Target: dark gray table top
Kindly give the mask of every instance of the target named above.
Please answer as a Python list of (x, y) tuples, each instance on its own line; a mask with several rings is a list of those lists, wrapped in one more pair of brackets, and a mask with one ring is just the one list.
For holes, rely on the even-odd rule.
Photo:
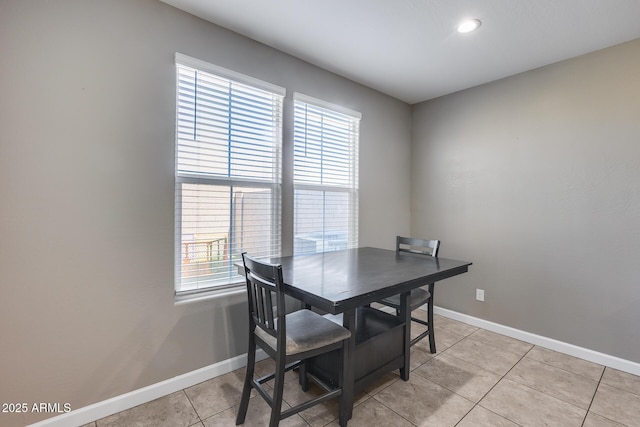
[(406, 254), (398, 254), (394, 251), (368, 247), (306, 255), (272, 258), (271, 263), (282, 264), (284, 281), (288, 294), (304, 302), (327, 312), (335, 314), (374, 302), (386, 297), (408, 291), (419, 286), (438, 281), (467, 272), (471, 262)]

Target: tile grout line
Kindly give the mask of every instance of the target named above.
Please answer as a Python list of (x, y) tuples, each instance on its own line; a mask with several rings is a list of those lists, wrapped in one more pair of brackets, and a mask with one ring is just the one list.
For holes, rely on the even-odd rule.
[[(574, 372), (552, 364), (545, 361), (541, 360), (531, 357), (530, 359), (536, 362), (543, 364), (552, 368), (561, 370), (570, 374), (575, 375), (588, 380), (595, 382), (599, 385), (603, 375), (606, 366), (598, 363), (587, 361), (584, 359), (574, 356), (566, 355), (579, 360), (588, 362), (598, 366), (602, 366), (603, 370), (598, 380), (593, 379), (588, 376)], [(532, 349), (537, 347), (545, 349), (543, 347), (535, 345)], [(555, 350), (546, 349), (553, 352)]]
[[(521, 382), (514, 379), (507, 379), (506, 376), (513, 368), (525, 358), (527, 354), (537, 346), (535, 344), (505, 375), (505, 379), (509, 380), (535, 391), (544, 394), (557, 400), (566, 403), (575, 407), (579, 409), (584, 410), (585, 409), (581, 407), (560, 397), (552, 395), (546, 392), (526, 383)], [(565, 369), (560, 368), (551, 364), (532, 358), (529, 358), (533, 361), (555, 369), (558, 369), (566, 373), (577, 376), (590, 381), (597, 382), (590, 378)], [(604, 368), (603, 371), (600, 375), (600, 379), (598, 380), (595, 388), (594, 395), (591, 397), (590, 402), (585, 414), (585, 420), (599, 386), (602, 378), (604, 374)], [(603, 366), (605, 369), (607, 368)]]
[[(393, 383), (386, 386), (378, 390), (377, 390), (375, 394), (368, 394), (369, 398), (360, 404), (360, 405), (371, 399), (372, 399), (377, 403), (381, 405), (389, 410), (412, 425), (418, 427), (418, 425), (414, 423), (393, 409), (386, 405), (381, 401), (375, 398), (375, 395), (380, 393), (387, 388), (397, 381), (396, 379)], [(449, 348), (461, 341), (465, 339), (469, 335), (467, 335), (462, 338), (450, 346), (443, 350), (437, 355), (431, 358), (410, 371), (414, 375), (418, 375), (417, 373), (413, 373), (415, 370), (437, 358), (439, 354), (446, 352)], [(477, 331), (474, 331), (469, 334), (470, 335)], [(433, 327), (431, 324), (429, 327)], [(452, 332), (456, 333), (453, 331), (449, 331)]]
[[(401, 414), (397, 412), (392, 408), (386, 405), (381, 401), (377, 399), (376, 400), (373, 394), (369, 397), (374, 400), (379, 404), (386, 408), (401, 418), (405, 420), (410, 424), (417, 427), (417, 425), (411, 421), (409, 420)], [(381, 392), (383, 390), (379, 390), (377, 394)]]
[(484, 409), (489, 411), (494, 414), (511, 422), (519, 426), (522, 425), (515, 421), (508, 418), (500, 414), (498, 414), (480, 405), (481, 401), (503, 380), (507, 378), (505, 377), (514, 369), (517, 364), (521, 362), (532, 349), (536, 347), (533, 344), (520, 358), (500, 379), (500, 380), (495, 383), (479, 400), (474, 407), (479, 406)]
[[(467, 339), (474, 334), (480, 330), (480, 328), (476, 328), (475, 330), (466, 335), (463, 335), (463, 337), (452, 344), (435, 356), (419, 366), (414, 369), (414, 371), (432, 361), (448, 351), (451, 348), (457, 344)], [(495, 385), (477, 402), (473, 402), (473, 406), (471, 408), (454, 426), (454, 427), (458, 425), (470, 413), (473, 409), (477, 407), (480, 401), (492, 389)], [(453, 390), (449, 390), (447, 387), (440, 386), (459, 396), (469, 400), (463, 396), (460, 395)], [(477, 365), (469, 362), (468, 362), (466, 362), (478, 368), (485, 369)], [(455, 357), (454, 355), (450, 357)], [(449, 331), (452, 332), (456, 331)]]
[(602, 372), (598, 381), (596, 388), (592, 397), (589, 405), (585, 414), (585, 416), (582, 422), (581, 427), (583, 427), (586, 420), (590, 411), (590, 409), (592, 405), (601, 383), (604, 376), (604, 374), (607, 368), (605, 367)]
[[(611, 383), (603, 383), (605, 386), (616, 389), (618, 391), (628, 393), (638, 397), (640, 397), (640, 393), (615, 385)], [(605, 371), (607, 369), (617, 370), (615, 368), (605, 367)], [(633, 374), (629, 374), (623, 371), (620, 371), (626, 374), (635, 376), (637, 376)], [(600, 384), (599, 382), (598, 387)], [(604, 371), (603, 374), (604, 376)]]
[[(204, 426), (204, 422), (203, 420), (192, 401), (189, 397), (188, 393), (186, 393), (186, 389), (182, 389), (181, 391), (183, 392), (186, 398), (190, 404), (195, 413), (198, 418), (199, 422)], [(193, 423), (195, 424), (191, 424), (191, 426), (192, 426), (198, 423)]]
[[(429, 379), (422, 376), (414, 372), (421, 367), (431, 362), (446, 352), (455, 345), (463, 341), (480, 330), (482, 328), (475, 328), (477, 329), (466, 335), (460, 334), (464, 336), (425, 362), (421, 364), (412, 370), (413, 375), (418, 375), (428, 381), (433, 382)], [(436, 383), (433, 383), (445, 389), (456, 395), (473, 403), (473, 405), (470, 410), (466, 413), (464, 415), (454, 426), (455, 427), (477, 406), (479, 402), (474, 402), (469, 399), (465, 397), (460, 395), (453, 390), (449, 390), (448, 388)], [(407, 419), (392, 408), (389, 407), (382, 402), (374, 398), (374, 395), (369, 395), (377, 402), (381, 404), (386, 408), (390, 410), (416, 427), (416, 424)], [(481, 367), (472, 363), (469, 363), (479, 368), (485, 369)], [(381, 390), (379, 390), (376, 394), (385, 389), (386, 387)], [(448, 331), (454, 333), (456, 331)], [(450, 357), (455, 357), (454, 355)], [(516, 423), (515, 424), (520, 425)]]

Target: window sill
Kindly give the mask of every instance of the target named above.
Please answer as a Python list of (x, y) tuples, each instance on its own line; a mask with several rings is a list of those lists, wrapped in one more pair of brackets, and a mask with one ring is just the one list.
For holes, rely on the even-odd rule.
[(181, 305), (195, 302), (199, 302), (223, 299), (244, 296), (246, 295), (246, 289), (243, 283), (238, 283), (238, 287), (229, 288), (218, 290), (214, 289), (212, 290), (186, 294), (175, 294), (174, 305)]

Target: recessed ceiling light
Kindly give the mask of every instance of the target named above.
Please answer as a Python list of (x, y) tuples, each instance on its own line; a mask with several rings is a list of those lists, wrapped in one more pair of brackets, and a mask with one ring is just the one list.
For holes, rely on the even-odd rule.
[(461, 23), (458, 27), (458, 32), (463, 33), (467, 33), (476, 30), (481, 25), (481, 21), (477, 19), (469, 19), (471, 20), (466, 20)]

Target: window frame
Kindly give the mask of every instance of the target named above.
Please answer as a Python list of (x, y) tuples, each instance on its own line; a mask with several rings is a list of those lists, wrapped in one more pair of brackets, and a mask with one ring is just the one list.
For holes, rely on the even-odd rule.
[[(293, 143), (293, 172), (292, 176), (293, 186), (293, 202), (294, 206), (293, 219), (293, 251), (294, 255), (323, 252), (328, 250), (324, 239), (326, 230), (322, 229), (323, 235), (322, 251), (296, 251), (296, 233), (297, 209), (296, 191), (303, 190), (322, 192), (324, 202), (327, 192), (342, 193), (349, 193), (348, 233), (347, 248), (358, 247), (359, 237), (359, 145), (360, 140), (359, 131), (362, 114), (351, 109), (300, 93), (294, 91), (293, 98), (293, 114), (294, 118)], [(301, 182), (296, 180), (296, 116), (299, 103), (306, 104), (327, 111), (332, 114), (348, 116), (351, 121), (350, 125), (356, 128), (348, 132), (351, 142), (350, 150), (351, 154), (349, 185)], [(329, 250), (338, 250), (338, 247)], [(323, 222), (325, 217), (323, 212)]]
[[(230, 270), (229, 282), (193, 289), (179, 289), (183, 285), (182, 262), (182, 249), (183, 243), (182, 232), (183, 214), (182, 210), (183, 198), (182, 189), (185, 184), (201, 184), (228, 187), (232, 197), (235, 193), (234, 189), (238, 187), (267, 188), (271, 190), (271, 243), (276, 251), (270, 256), (279, 256), (282, 249), (282, 168), (284, 105), (285, 89), (279, 86), (176, 52), (175, 57), (176, 89), (175, 134), (174, 138), (175, 150), (175, 179), (174, 206), (175, 210), (174, 231), (174, 294), (177, 303), (204, 297), (234, 294), (244, 291), (242, 275), (238, 274), (237, 279), (233, 279), (233, 244), (229, 243)], [(271, 180), (241, 177), (233, 175), (226, 176), (179, 170), (179, 158), (180, 76), (179, 66), (189, 68), (256, 89), (269, 92), (278, 97), (279, 114), (274, 123), (277, 133), (273, 148), (273, 162), (274, 172)], [(229, 214), (233, 216), (232, 207)]]

